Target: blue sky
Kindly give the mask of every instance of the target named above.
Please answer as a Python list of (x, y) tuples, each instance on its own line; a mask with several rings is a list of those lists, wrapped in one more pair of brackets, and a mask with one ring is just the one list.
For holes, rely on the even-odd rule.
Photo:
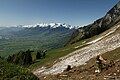
[(45, 23), (57, 22), (70, 24), (75, 25), (85, 25), (90, 23), (99, 18), (103, 17), (106, 13), (109, 10), (120, 0), (0, 0), (0, 25), (3, 26), (20, 25), (28, 24)]

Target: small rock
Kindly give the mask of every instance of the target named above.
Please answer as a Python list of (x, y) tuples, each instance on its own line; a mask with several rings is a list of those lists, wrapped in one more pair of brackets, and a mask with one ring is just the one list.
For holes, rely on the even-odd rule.
[(120, 72), (120, 70), (117, 70), (117, 72)]
[(104, 77), (105, 80), (108, 79)]
[(116, 76), (116, 73), (114, 73), (114, 76)]
[(67, 77), (67, 75), (59, 75), (62, 77)]
[(43, 78), (46, 79), (46, 76)]
[(95, 70), (95, 73), (100, 73), (100, 72), (99, 68), (98, 70)]
[(112, 74), (107, 74), (110, 76)]

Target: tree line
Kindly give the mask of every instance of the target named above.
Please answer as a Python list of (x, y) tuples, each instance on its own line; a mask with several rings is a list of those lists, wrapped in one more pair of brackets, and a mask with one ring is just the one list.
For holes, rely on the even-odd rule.
[[(16, 54), (15, 54), (8, 56), (6, 60), (8, 61), (6, 62), (14, 63), (19, 65), (26, 66), (31, 65), (33, 62), (34, 61), (31, 53), (35, 51), (33, 51), (28, 49), (27, 51), (21, 51)], [(46, 57), (46, 51), (37, 51), (35, 59), (41, 59)]]

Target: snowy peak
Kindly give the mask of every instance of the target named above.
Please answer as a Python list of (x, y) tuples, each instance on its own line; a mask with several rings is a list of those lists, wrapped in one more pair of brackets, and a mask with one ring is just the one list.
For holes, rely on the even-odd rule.
[(44, 23), (43, 24), (39, 24), (31, 25), (25, 25), (21, 27), (25, 27), (27, 28), (36, 27), (46, 27), (55, 28), (62, 27), (72, 29), (77, 29), (78, 27), (79, 26), (74, 26), (67, 24), (63, 23), (65, 24), (59, 23), (52, 23), (48, 24)]

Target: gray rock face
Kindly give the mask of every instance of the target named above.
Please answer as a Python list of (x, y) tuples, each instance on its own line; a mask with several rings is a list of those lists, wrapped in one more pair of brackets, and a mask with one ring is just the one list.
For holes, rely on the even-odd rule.
[(119, 21), (120, 21), (120, 2), (117, 3), (119, 4), (117, 4), (107, 13), (103, 19), (102, 23), (103, 25), (102, 26), (110, 27)]
[[(80, 29), (76, 31), (73, 35), (71, 38), (70, 42), (68, 43), (74, 43), (82, 39), (88, 38), (93, 36), (96, 35), (97, 35), (103, 32), (113, 26), (117, 23), (120, 22), (120, 1), (110, 10), (109, 10), (105, 16), (97, 20), (93, 23), (89, 25), (79, 28)], [(74, 39), (77, 37), (79, 36), (79, 39), (77, 38), (79, 40)], [(77, 34), (77, 36), (75, 35), (74, 34)]]
[(118, 8), (120, 8), (120, 0), (117, 5)]

